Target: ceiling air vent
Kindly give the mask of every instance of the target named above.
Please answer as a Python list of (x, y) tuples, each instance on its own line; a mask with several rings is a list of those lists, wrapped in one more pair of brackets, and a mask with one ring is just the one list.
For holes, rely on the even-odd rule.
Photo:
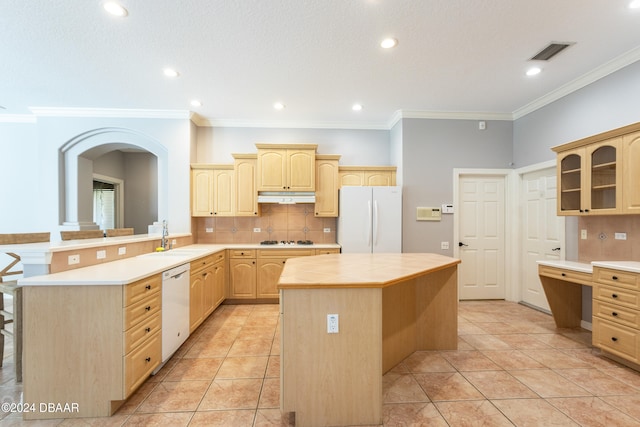
[(530, 59), (531, 60), (538, 60), (547, 61), (574, 43), (551, 43)]

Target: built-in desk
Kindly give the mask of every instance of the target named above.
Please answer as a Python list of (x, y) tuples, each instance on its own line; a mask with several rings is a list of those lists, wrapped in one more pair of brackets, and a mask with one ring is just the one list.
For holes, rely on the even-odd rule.
[[(279, 279), (281, 320), (281, 411), (295, 413), (296, 426), (308, 426), (382, 424), (382, 375), (416, 350), (457, 350), (457, 266), (460, 260), (438, 254), (355, 254), (323, 255), (289, 259)], [(328, 314), (338, 314), (338, 333), (328, 333)]]
[(572, 328), (581, 326), (582, 314), (582, 286), (592, 286), (592, 264), (560, 260), (543, 260), (537, 262), (539, 275), (548, 302), (557, 328)]

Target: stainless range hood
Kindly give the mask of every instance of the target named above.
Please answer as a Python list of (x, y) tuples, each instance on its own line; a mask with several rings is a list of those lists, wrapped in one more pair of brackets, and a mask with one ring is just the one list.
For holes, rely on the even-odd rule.
[(258, 203), (270, 203), (285, 204), (308, 203), (315, 203), (315, 192), (259, 192), (258, 197)]

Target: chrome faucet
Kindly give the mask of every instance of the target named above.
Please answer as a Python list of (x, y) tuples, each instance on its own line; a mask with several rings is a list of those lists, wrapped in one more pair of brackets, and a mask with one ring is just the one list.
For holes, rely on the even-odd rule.
[(165, 251), (167, 247), (167, 240), (168, 234), (167, 221), (165, 220), (163, 220), (162, 227), (162, 235), (161, 246)]

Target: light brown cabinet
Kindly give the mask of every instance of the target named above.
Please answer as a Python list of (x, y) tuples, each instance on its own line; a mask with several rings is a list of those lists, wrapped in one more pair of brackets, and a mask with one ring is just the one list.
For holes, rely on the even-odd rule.
[(257, 191), (315, 191), (315, 158), (317, 145), (313, 144), (256, 144), (257, 149)]
[(207, 256), (191, 262), (190, 285), (190, 298), (189, 302), (190, 308), (190, 332), (193, 332), (215, 309), (224, 300), (225, 278), (225, 250), (220, 252)]
[(256, 251), (249, 249), (229, 250), (229, 299), (255, 299), (257, 294), (256, 283), (256, 273), (257, 269), (256, 262)]
[(295, 257), (308, 256), (316, 255), (315, 249), (270, 249), (268, 250), (258, 250), (257, 265), (257, 298), (279, 298), (279, 292), (277, 288), (277, 284), (281, 273), (287, 259)]
[[(24, 288), (23, 310), (24, 316), (24, 371), (23, 378), (25, 402), (50, 402), (53, 396), (56, 402), (72, 402), (78, 404), (78, 412), (65, 413), (65, 417), (97, 417), (110, 416), (149, 376), (161, 362), (161, 276), (157, 274), (124, 286), (111, 285), (107, 286), (84, 285), (64, 286), (33, 286)], [(36, 411), (24, 414), (25, 419), (51, 418), (52, 414), (36, 406)], [(97, 359), (87, 358), (87, 354), (97, 355)], [(57, 335), (51, 331), (65, 331)], [(60, 307), (73, 307), (72, 311)]]
[(594, 266), (593, 273), (594, 284), (593, 301), (593, 328), (592, 335), (593, 345), (616, 356), (635, 363), (640, 363), (640, 274), (633, 273)]
[(640, 188), (637, 184), (640, 179), (640, 122), (552, 148), (557, 154), (558, 199), (557, 210), (558, 215), (594, 215), (635, 214), (640, 213)]
[(314, 215), (317, 217), (337, 217), (339, 213), (338, 199), (339, 181), (339, 155), (316, 155), (316, 183)]
[(340, 186), (396, 186), (396, 166), (339, 166), (339, 180)]
[(259, 215), (259, 206), (257, 201), (256, 176), (257, 154), (233, 154), (234, 159), (235, 183), (235, 216), (255, 216)]
[(206, 216), (233, 216), (235, 213), (235, 187), (234, 170), (233, 165), (191, 164), (192, 171), (191, 174), (191, 200), (192, 204), (191, 215), (195, 217)]
[(235, 172), (232, 165), (225, 165), (223, 166), (219, 166), (214, 170), (213, 181), (213, 216), (235, 216)]
[(213, 169), (200, 167), (199, 165), (192, 165), (191, 176), (191, 214), (193, 217), (212, 216), (213, 212)]

